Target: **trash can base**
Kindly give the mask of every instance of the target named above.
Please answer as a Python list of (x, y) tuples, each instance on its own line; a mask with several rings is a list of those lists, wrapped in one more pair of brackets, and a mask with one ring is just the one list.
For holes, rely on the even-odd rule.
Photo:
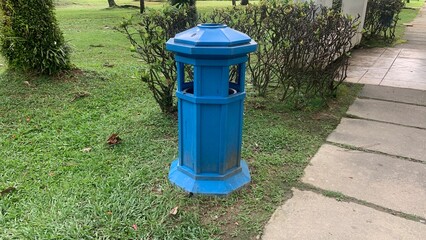
[(227, 195), (236, 190), (241, 188), (246, 185), (250, 182), (250, 175), (247, 163), (243, 160), (240, 161), (241, 171), (229, 177), (227, 176), (221, 176), (216, 178), (212, 177), (208, 179), (197, 179), (185, 173), (185, 171), (182, 171), (178, 165), (179, 159), (172, 162), (169, 174), (169, 180), (175, 185), (183, 189), (184, 191), (195, 194), (212, 195), (223, 196)]

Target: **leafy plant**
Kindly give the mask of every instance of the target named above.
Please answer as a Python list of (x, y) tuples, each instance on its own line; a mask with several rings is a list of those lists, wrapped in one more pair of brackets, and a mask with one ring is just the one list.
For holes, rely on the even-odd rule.
[(368, 2), (366, 15), (364, 27), (365, 31), (364, 36), (367, 39), (382, 39), (389, 42), (393, 41), (395, 37), (395, 31), (399, 18), (399, 14), (404, 6), (404, 0), (369, 0)]
[(168, 0), (169, 4), (178, 8), (186, 7), (190, 7), (191, 9), (192, 10), (188, 12), (188, 20), (189, 20), (191, 24), (196, 24), (198, 18), (196, 6), (196, 0)]
[(65, 41), (54, 14), (54, 6), (52, 0), (1, 0), (0, 4), (3, 14), (3, 26), (1, 30), (1, 52), (6, 59), (10, 68), (27, 71), (31, 71), (42, 74), (52, 74), (70, 68), (70, 49)]
[(258, 51), (251, 55), (248, 65), (248, 69), (252, 83), (260, 96), (267, 96), (270, 91), (278, 94), (281, 99), (290, 101), (298, 108), (304, 107), (306, 103), (318, 97), (324, 99), (335, 95), (337, 88), (345, 79), (352, 39), (356, 32), (357, 20), (349, 18), (336, 11), (310, 4), (290, 4), (274, 1), (255, 5), (222, 9), (217, 9), (205, 16), (203, 21), (210, 22), (223, 22), (229, 26), (247, 34), (259, 43)]
[(336, 11), (341, 11), (342, 7), (342, 0), (333, 0), (332, 5), (332, 9)]
[(175, 6), (179, 8), (185, 6), (195, 6), (196, 0), (169, 0), (169, 3), (173, 6)]
[(175, 61), (172, 53), (166, 50), (165, 44), (167, 40), (173, 37), (178, 33), (187, 29), (194, 25), (193, 21), (188, 17), (196, 10), (192, 7), (187, 7), (177, 8), (172, 6), (168, 6), (160, 10), (149, 9), (139, 16), (135, 16), (130, 20), (123, 22), (119, 29), (123, 33), (125, 33), (130, 42), (134, 47), (140, 59), (145, 63), (146, 67), (142, 74), (142, 81), (147, 84), (162, 111), (166, 113), (172, 113), (176, 111), (174, 96), (177, 73)]

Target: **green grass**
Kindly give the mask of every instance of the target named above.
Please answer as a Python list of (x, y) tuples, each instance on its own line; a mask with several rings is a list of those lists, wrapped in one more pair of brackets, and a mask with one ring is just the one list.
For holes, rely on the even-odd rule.
[(333, 191), (326, 191), (322, 194), (325, 196), (330, 198), (334, 198), (338, 201), (342, 201), (342, 198), (343, 200), (345, 196), (342, 193)]
[(423, 7), (425, 1), (423, 0), (411, 0), (410, 3), (406, 3), (406, 7), (409, 8), (419, 8)]
[[(176, 119), (163, 116), (147, 88), (140, 82), (138, 73), (142, 64), (132, 57), (129, 44), (125, 37), (112, 29), (122, 18), (138, 11), (134, 9), (118, 9), (106, 10), (104, 5), (96, 4), (92, 6), (63, 4), (58, 6), (57, 15), (66, 38), (74, 47), (72, 62), (86, 73), (75, 72), (73, 76), (51, 79), (30, 76), (4, 71), (0, 76), (0, 192), (9, 189), (0, 195), (0, 239), (87, 239), (91, 238), (134, 239), (253, 239), (261, 232), (264, 225), (278, 205), (290, 197), (290, 188), (296, 184), (305, 167), (327, 136), (335, 127), (358, 91), (360, 86), (345, 85), (339, 91), (338, 98), (326, 108), (295, 112), (288, 109), (285, 103), (255, 97), (252, 92), (247, 95), (242, 155), (249, 163), (252, 179), (250, 186), (225, 198), (195, 196), (191, 197), (170, 184), (167, 178), (170, 162), (177, 157), (177, 128)], [(123, 143), (110, 148), (105, 141), (113, 133), (119, 133)], [(179, 207), (177, 215), (168, 214), (174, 207)], [(82, 92), (90, 93), (87, 97), (75, 98)], [(114, 64), (113, 68), (103, 67), (105, 63)], [(118, 5), (126, 2), (117, 0)], [(104, 47), (90, 47), (100, 44)]]

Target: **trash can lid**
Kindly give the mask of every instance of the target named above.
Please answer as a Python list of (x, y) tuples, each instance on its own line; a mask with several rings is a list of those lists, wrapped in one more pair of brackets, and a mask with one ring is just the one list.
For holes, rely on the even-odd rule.
[(247, 35), (243, 33), (228, 27), (226, 24), (210, 23), (204, 23), (180, 33), (176, 34), (174, 41), (176, 43), (185, 44), (193, 46), (206, 46), (217, 47), (221, 46), (223, 47), (230, 46), (228, 47), (240, 45), (247, 44), (251, 42), (251, 38)]

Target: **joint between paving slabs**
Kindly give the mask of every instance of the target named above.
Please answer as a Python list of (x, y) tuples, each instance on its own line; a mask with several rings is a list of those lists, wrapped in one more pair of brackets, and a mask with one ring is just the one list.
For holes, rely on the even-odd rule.
[(338, 201), (343, 202), (349, 202), (375, 209), (381, 212), (387, 213), (401, 218), (420, 223), (426, 225), (426, 219), (415, 215), (409, 214), (399, 211), (383, 207), (379, 205), (369, 202), (352, 197), (339, 192), (332, 191), (319, 188), (307, 183), (300, 182), (296, 184), (295, 183), (294, 187), (302, 191), (310, 191), (324, 196), (329, 198), (333, 198)]
[(345, 117), (352, 119), (366, 120), (374, 122), (383, 123), (391, 124), (393, 125), (407, 127), (423, 130), (426, 130), (426, 128), (419, 127), (406, 125), (402, 124), (388, 122), (374, 119), (365, 118), (350, 114), (346, 114)]
[(326, 143), (331, 145), (339, 147), (349, 151), (352, 150), (364, 152), (369, 153), (379, 154), (395, 158), (406, 161), (418, 163), (426, 165), (426, 162), (420, 160), (407, 157), (400, 156), (387, 153), (373, 150), (365, 149), (367, 148), (364, 148), (369, 146), (357, 147), (345, 144), (338, 143), (327, 141), (326, 142)]
[(371, 97), (361, 96), (357, 96), (357, 98), (362, 99), (373, 100), (386, 102), (395, 103), (404, 104), (409, 105), (422, 107), (426, 107), (426, 104), (410, 103), (403, 102), (391, 100), (389, 99), (383, 99)]
[(394, 64), (396, 60), (396, 58), (397, 60), (401, 52), (400, 50), (397, 55), (392, 62), (391, 66), (388, 68), (386, 73), (383, 77), (379, 84), (379, 86), (380, 86), (388, 74), (390, 70)]

